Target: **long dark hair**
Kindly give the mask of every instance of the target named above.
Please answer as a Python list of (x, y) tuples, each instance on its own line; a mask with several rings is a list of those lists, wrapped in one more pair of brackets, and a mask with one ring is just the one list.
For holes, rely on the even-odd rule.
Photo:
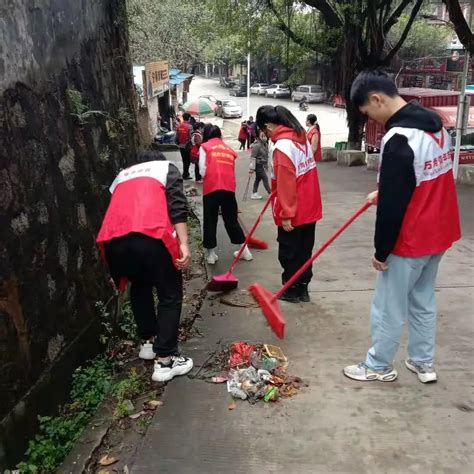
[(317, 116), (314, 114), (310, 114), (307, 116), (307, 120), (311, 125), (316, 127), (318, 131), (319, 130), (320, 130), (319, 124), (317, 122)]
[(280, 106), (275, 107), (268, 105), (259, 107), (256, 116), (256, 122), (259, 129), (264, 130), (266, 123), (272, 123), (280, 125), (283, 125), (292, 129), (299, 134), (304, 133), (304, 129), (296, 118), (286, 107)]
[(217, 125), (213, 125), (213, 124), (208, 123), (204, 125), (203, 132), (203, 143), (208, 141), (213, 138), (222, 138), (222, 134), (220, 129)]

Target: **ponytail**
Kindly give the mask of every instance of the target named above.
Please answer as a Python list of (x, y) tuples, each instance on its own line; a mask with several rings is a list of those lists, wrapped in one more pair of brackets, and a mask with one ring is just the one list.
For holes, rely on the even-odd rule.
[(298, 134), (304, 133), (304, 129), (294, 115), (284, 106), (278, 106), (274, 107), (269, 105), (259, 107), (256, 116), (256, 122), (259, 129), (263, 131), (266, 123), (272, 123), (285, 126), (291, 128)]

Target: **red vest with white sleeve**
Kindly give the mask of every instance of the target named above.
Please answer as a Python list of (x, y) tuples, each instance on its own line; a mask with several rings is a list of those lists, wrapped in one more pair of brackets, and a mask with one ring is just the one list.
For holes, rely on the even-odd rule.
[(395, 134), (407, 136), (408, 144), (414, 152), (414, 168), (416, 179), (416, 186), (406, 211), (398, 238), (392, 253), (404, 257), (417, 257), (436, 254), (447, 250), (461, 235), (456, 189), (452, 169), (451, 139), (444, 127), (438, 133), (431, 133), (420, 130), (400, 127), (394, 127), (389, 130), (382, 140), (380, 157), (382, 157), (384, 144)]
[(218, 190), (235, 192), (236, 187), (235, 172), (235, 160), (237, 157), (237, 153), (219, 138), (214, 138), (200, 145), (206, 153), (206, 163), (205, 174), (203, 180), (203, 196)]
[(130, 233), (140, 233), (156, 239), (162, 240), (172, 258), (173, 262), (179, 258), (179, 244), (175, 230), (169, 218), (166, 194), (166, 183), (169, 166), (169, 161), (151, 161), (135, 165), (120, 172), (110, 187), (111, 199), (100, 230), (97, 239), (102, 251), (104, 243), (113, 239), (124, 236)]
[[(290, 139), (283, 138), (276, 141), (273, 148), (272, 190), (277, 190), (277, 182), (275, 172), (278, 166), (278, 155), (274, 152), (278, 150), (289, 158), (295, 167), (296, 179), (297, 208), (295, 217), (291, 220), (293, 227), (316, 222), (322, 218), (322, 206), (318, 174), (315, 161), (310, 144), (307, 142), (304, 144), (297, 143)], [(273, 212), (275, 225), (282, 226), (281, 212), (282, 208), (276, 196), (273, 203)]]

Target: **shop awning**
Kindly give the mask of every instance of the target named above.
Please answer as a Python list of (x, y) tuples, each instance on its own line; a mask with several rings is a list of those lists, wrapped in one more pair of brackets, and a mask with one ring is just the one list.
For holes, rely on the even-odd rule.
[(176, 75), (170, 75), (169, 81), (170, 85), (172, 85), (176, 86), (193, 77), (193, 74), (179, 73)]

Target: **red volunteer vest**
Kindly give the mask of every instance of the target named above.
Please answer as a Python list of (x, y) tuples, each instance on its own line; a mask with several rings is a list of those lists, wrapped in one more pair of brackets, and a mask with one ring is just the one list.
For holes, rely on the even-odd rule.
[(414, 150), (414, 167), (416, 179), (416, 187), (407, 208), (396, 244), (392, 253), (404, 257), (418, 257), (435, 254), (446, 251), (456, 241), (460, 239), (461, 235), (456, 189), (452, 171), (452, 163), (450, 151), (450, 137), (444, 128), (435, 134), (413, 129), (394, 127), (384, 136), (381, 147), (382, 158), (384, 144), (396, 133), (407, 137), (409, 146)]
[(200, 146), (206, 151), (206, 169), (203, 181), (203, 196), (219, 190), (235, 192), (236, 187), (235, 172), (235, 160), (237, 157), (237, 153), (219, 138), (213, 138)]
[(317, 127), (313, 126), (308, 130), (307, 134), (307, 138), (310, 144), (311, 144), (313, 136), (316, 134), (318, 135), (318, 146), (316, 151), (314, 154), (314, 158), (316, 162), (321, 162), (322, 160), (321, 147), (321, 134)]
[(278, 166), (278, 154), (275, 154), (275, 150), (278, 150), (286, 155), (295, 166), (296, 175), (297, 208), (295, 217), (292, 220), (292, 226), (298, 226), (316, 222), (322, 218), (322, 206), (318, 174), (315, 161), (310, 145), (307, 141), (305, 145), (296, 143), (289, 139), (280, 139), (274, 144), (273, 155), (272, 190), (277, 192), (273, 202), (273, 213), (275, 224), (281, 227), (282, 223), (280, 216), (282, 208), (278, 200), (277, 177), (274, 173)]
[(169, 166), (169, 161), (151, 161), (142, 164), (138, 164), (121, 171), (112, 184), (110, 190), (112, 196), (98, 235), (97, 240), (103, 253), (103, 244), (115, 238), (124, 236), (133, 232), (140, 233), (156, 239), (162, 240), (174, 262), (179, 256), (179, 244), (175, 231), (168, 214), (168, 206), (166, 196), (166, 182)]

